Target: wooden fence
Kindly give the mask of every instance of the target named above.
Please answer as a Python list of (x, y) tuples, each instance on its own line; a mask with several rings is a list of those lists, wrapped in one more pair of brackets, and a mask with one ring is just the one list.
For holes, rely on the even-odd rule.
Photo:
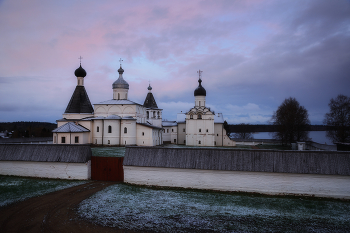
[(93, 180), (114, 181), (119, 181), (123, 182), (124, 180), (123, 161), (124, 157), (98, 157), (92, 156), (91, 159), (91, 179)]

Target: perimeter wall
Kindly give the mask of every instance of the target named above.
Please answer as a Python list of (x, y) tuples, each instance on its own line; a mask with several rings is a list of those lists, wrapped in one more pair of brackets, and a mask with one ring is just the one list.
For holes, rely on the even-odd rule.
[(9, 175), (33, 177), (53, 178), (62, 179), (71, 179), (86, 180), (91, 178), (91, 154), (92, 154), (90, 146), (84, 145), (64, 145), (42, 144), (0, 144), (0, 175)]
[(346, 152), (320, 151), (291, 151), (257, 150), (221, 149), (213, 148), (171, 148), (127, 147), (124, 160), (124, 181), (128, 183), (147, 185), (177, 187), (232, 191), (254, 192), (266, 194), (289, 195), (304, 195), (350, 199), (350, 154)]

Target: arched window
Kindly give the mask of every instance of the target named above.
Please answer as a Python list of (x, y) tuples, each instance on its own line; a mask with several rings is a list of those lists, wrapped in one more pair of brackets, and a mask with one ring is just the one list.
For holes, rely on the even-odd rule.
[(200, 114), (198, 114), (198, 119), (202, 119), (202, 115)]
[(124, 131), (125, 135), (127, 132), (127, 128), (125, 126)]
[(120, 98), (120, 93), (118, 93), (118, 101)]
[(149, 119), (149, 111), (147, 111), (147, 119)]
[(193, 119), (193, 115), (191, 113), (190, 118), (191, 119)]
[(96, 132), (99, 132), (99, 126), (97, 126)]
[(112, 133), (112, 126), (108, 126), (108, 133)]

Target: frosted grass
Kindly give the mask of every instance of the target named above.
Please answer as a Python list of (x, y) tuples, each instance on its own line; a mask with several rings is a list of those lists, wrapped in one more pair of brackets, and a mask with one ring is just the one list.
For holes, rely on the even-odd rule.
[(11, 176), (0, 176), (0, 206), (5, 206), (12, 203), (22, 201), (32, 197), (38, 196), (67, 188), (82, 184), (88, 181), (71, 181), (65, 180), (45, 179), (27, 178)]
[(267, 231), (278, 232), (282, 231), (291, 232), (308, 232), (312, 231), (323, 232), (339, 232), (350, 231), (350, 203), (337, 201), (301, 199), (297, 198), (282, 198), (229, 194), (199, 191), (154, 189), (123, 184), (118, 184), (107, 188), (82, 202), (77, 210), (80, 216), (92, 222), (106, 226), (122, 229), (161, 232), (191, 232), (195, 231), (206, 232), (238, 232)]

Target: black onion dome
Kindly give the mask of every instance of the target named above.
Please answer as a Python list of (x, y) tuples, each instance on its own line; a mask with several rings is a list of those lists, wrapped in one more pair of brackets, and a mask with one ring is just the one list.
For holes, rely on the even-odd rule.
[(197, 81), (199, 82), (199, 86), (195, 89), (194, 94), (194, 96), (206, 96), (206, 89), (205, 91), (204, 86), (203, 88), (201, 84), (202, 80), (200, 79)]
[(80, 67), (75, 70), (75, 76), (78, 77), (85, 77), (87, 74), (85, 70), (81, 67), (81, 63), (80, 66)]

